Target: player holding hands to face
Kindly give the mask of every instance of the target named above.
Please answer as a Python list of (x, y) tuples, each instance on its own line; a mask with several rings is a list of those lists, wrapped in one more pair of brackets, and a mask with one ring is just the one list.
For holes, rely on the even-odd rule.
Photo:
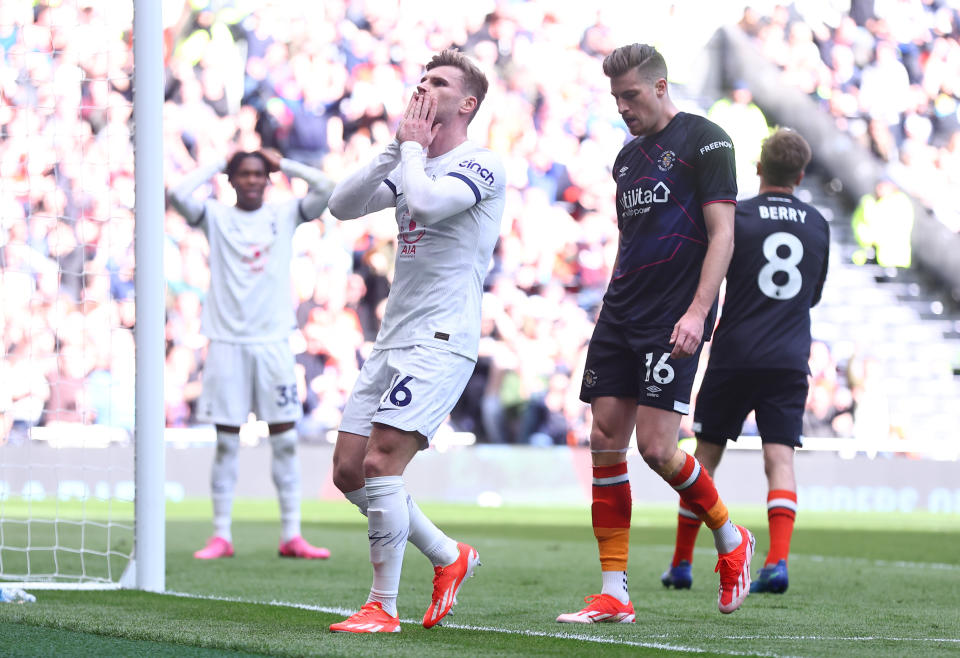
[(480, 561), (476, 549), (447, 537), (423, 513), (406, 492), (402, 475), (411, 458), (426, 447), (461, 395), (477, 360), (480, 330), (482, 285), (499, 233), (505, 198), (505, 177), (499, 156), (467, 140), (467, 128), (487, 92), (487, 79), (471, 60), (455, 50), (444, 50), (432, 58), (401, 119), (394, 141), (368, 164), (339, 183), (330, 200), (330, 210), (339, 220), (351, 219), (394, 206), (398, 233), (394, 277), (379, 334), (345, 407), (334, 454), (334, 483), (367, 517), (373, 583), (366, 603), (351, 617), (329, 627), (338, 632), (398, 632), (397, 595), (405, 546), (410, 540), (434, 565), (433, 598), (422, 620), (425, 627), (435, 626), (450, 610), (461, 586)]

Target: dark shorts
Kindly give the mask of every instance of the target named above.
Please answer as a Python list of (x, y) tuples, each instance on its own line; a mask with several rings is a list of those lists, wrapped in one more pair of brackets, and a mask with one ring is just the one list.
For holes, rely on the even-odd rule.
[(664, 329), (642, 331), (609, 322), (601, 319), (596, 326), (588, 348), (580, 396), (581, 401), (590, 402), (593, 398), (606, 396), (636, 399), (637, 404), (673, 411), (683, 414), (688, 414), (692, 386), (697, 370), (702, 343), (694, 356), (681, 359), (670, 358), (672, 347), (669, 343), (671, 329)]
[(755, 411), (756, 421), (763, 443), (773, 443), (797, 447), (801, 445), (802, 420), (808, 391), (808, 374), (795, 370), (713, 370), (707, 369), (696, 402), (693, 428), (698, 439), (723, 446), (728, 440), (736, 440), (740, 434), (744, 421), (751, 410)]

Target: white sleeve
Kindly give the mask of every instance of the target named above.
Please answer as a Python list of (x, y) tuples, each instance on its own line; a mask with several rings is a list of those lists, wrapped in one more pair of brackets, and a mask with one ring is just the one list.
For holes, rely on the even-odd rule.
[[(498, 161), (482, 164), (474, 159), (459, 165), (464, 171), (455, 171), (431, 181), (424, 171), (425, 154), (420, 144), (412, 140), (401, 144), (403, 189), (412, 218), (421, 226), (434, 224), (464, 211), (495, 193), (495, 172), (502, 172)], [(488, 152), (488, 157), (494, 161), (494, 156)]]
[(386, 179), (396, 166), (400, 158), (399, 144), (394, 140), (385, 150), (364, 167), (348, 176), (337, 183), (329, 199), (329, 210), (337, 219), (344, 220), (352, 219), (396, 205), (395, 191), (389, 185)]
[(309, 221), (319, 217), (325, 210), (334, 187), (333, 181), (320, 170), (283, 157), (280, 164), (281, 171), (289, 177), (299, 177), (306, 181), (310, 187), (306, 196), (299, 201), (298, 207), (302, 221)]
[(169, 199), (174, 208), (187, 220), (188, 224), (195, 226), (203, 219), (205, 209), (204, 202), (194, 198), (193, 194), (197, 188), (216, 174), (222, 172), (225, 168), (227, 163), (223, 160), (200, 167), (183, 178), (180, 183), (169, 191)]

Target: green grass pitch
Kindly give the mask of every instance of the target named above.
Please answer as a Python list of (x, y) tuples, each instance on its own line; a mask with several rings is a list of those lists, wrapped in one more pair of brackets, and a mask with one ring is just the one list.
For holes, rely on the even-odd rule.
[[(630, 586), (637, 624), (559, 625), (555, 615), (581, 608), (584, 595), (599, 591), (599, 566), (587, 508), (501, 508), (424, 504), (423, 509), (450, 535), (477, 547), (483, 565), (461, 591), (459, 602), (442, 627), (426, 630), (419, 623), (430, 597), (432, 569), (415, 548), (408, 547), (399, 599), (402, 633), (367, 636), (329, 633), (326, 627), (363, 603), (371, 581), (364, 519), (347, 503), (304, 502), (304, 536), (334, 552), (328, 561), (302, 561), (277, 558), (279, 524), (275, 501), (238, 501), (235, 507), (235, 558), (204, 563), (191, 557), (210, 532), (208, 500), (168, 504), (166, 585), (172, 595), (125, 591), (88, 592), (35, 590), (36, 604), (0, 604), (0, 655), (13, 656), (478, 656), (754, 655), (759, 656), (960, 656), (960, 520), (958, 516), (800, 513), (790, 563), (790, 588), (785, 595), (751, 595), (737, 613), (722, 616), (716, 609), (715, 555), (709, 533), (701, 530), (695, 559), (692, 591), (664, 590), (658, 578), (671, 557), (676, 510), (668, 506), (635, 506), (631, 539)], [(756, 563), (761, 562), (768, 543), (764, 508), (760, 506), (733, 508), (733, 517), (753, 530), (758, 539)]]

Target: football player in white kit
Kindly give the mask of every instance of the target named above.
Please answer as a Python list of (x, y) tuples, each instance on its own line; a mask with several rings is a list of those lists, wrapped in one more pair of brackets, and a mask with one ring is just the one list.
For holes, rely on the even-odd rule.
[(399, 632), (396, 602), (404, 549), (408, 539), (434, 564), (433, 596), (422, 625), (431, 628), (449, 612), (461, 585), (479, 563), (477, 550), (448, 537), (426, 518), (406, 492), (401, 474), (416, 452), (424, 449), (454, 406), (473, 371), (477, 357), (480, 329), (482, 286), (499, 233), (505, 200), (505, 173), (499, 156), (467, 139), (467, 127), (487, 92), (487, 79), (471, 60), (456, 50), (445, 50), (432, 58), (400, 122), (395, 140), (373, 161), (338, 184), (330, 200), (331, 213), (342, 221), (394, 206), (398, 233), (394, 279), (374, 349), (362, 368), (343, 415), (334, 456), (334, 483), (368, 518), (368, 532), (374, 575), (369, 597), (359, 612), (329, 629), (346, 632)]
[[(282, 557), (321, 559), (329, 557), (329, 550), (310, 545), (300, 534), (300, 471), (295, 424), (303, 413), (297, 390), (293, 356), (287, 340), (295, 325), (290, 278), (293, 233), (298, 223), (318, 218), (325, 209), (334, 183), (317, 169), (281, 157), (277, 152), (267, 149), (255, 152), (238, 152), (228, 162), (220, 161), (195, 170), (170, 192), (170, 201), (191, 226), (204, 230), (209, 242), (210, 287), (202, 309), (202, 332), (210, 339), (197, 411), (198, 420), (215, 424), (217, 441), (211, 481), (215, 531), (205, 547), (193, 553), (197, 559), (232, 557), (231, 515), (237, 472), (239, 430), (251, 411), (268, 424), (272, 453), (272, 475), (278, 494), (282, 525), (279, 553)], [(306, 180), (310, 188), (305, 198), (264, 205), (264, 193), (271, 172), (279, 170)], [(229, 206), (212, 199), (198, 200), (192, 195), (204, 182), (224, 170), (236, 192), (236, 206)]]

